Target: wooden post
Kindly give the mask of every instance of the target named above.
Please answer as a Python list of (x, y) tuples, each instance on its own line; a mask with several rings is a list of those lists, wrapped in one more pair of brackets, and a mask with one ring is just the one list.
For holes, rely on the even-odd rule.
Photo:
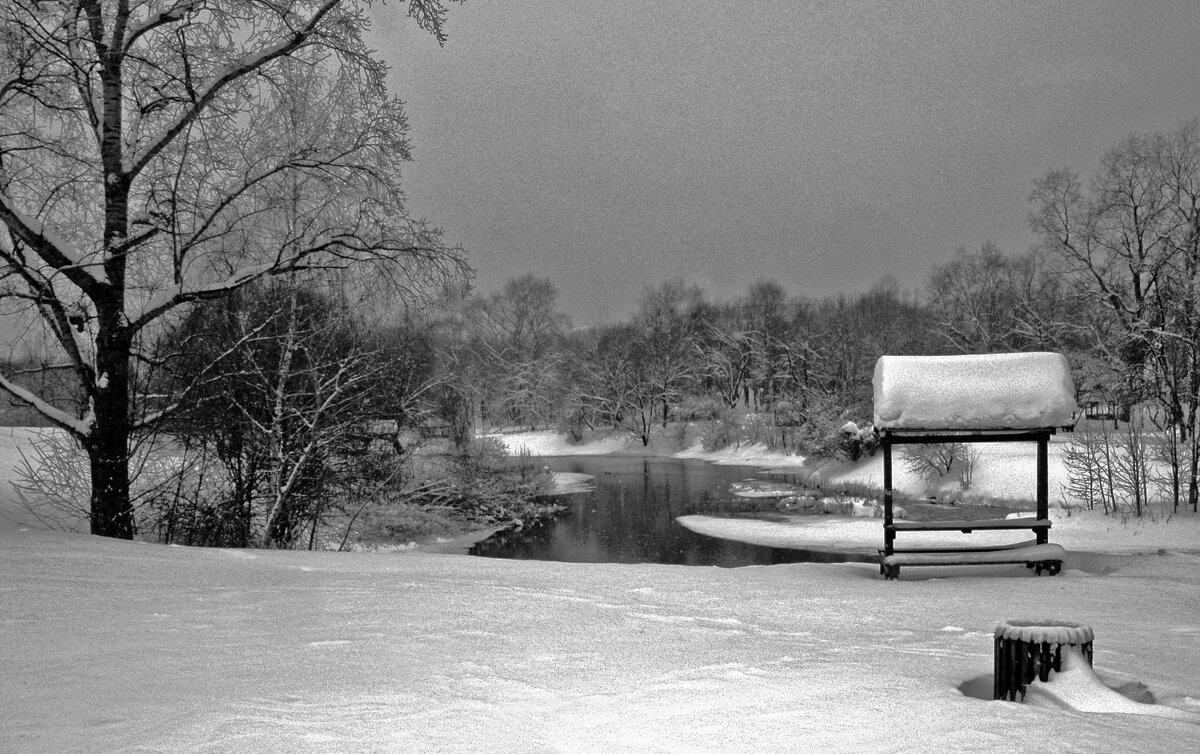
[[(1048, 441), (1050, 437), (1046, 434), (1042, 434), (1037, 441), (1037, 519), (1048, 519)], [(1048, 529), (1041, 528), (1036, 531), (1036, 539), (1038, 544), (1048, 544)]]
[(895, 533), (893, 527), (893, 512), (892, 443), (889, 435), (885, 430), (882, 435), (881, 441), (884, 453), (883, 461), (884, 505), (885, 556), (893, 554), (893, 548)]

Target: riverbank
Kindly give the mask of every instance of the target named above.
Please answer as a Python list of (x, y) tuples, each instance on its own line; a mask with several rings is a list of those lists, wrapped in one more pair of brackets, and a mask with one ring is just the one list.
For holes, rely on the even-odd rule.
[[(503, 443), (512, 455), (527, 453), (534, 456), (600, 455), (611, 454), (654, 455), (702, 460), (718, 464), (753, 466), (797, 477), (809, 486), (834, 492), (852, 489), (882, 491), (882, 453), (867, 456), (854, 462), (812, 458), (769, 448), (761, 444), (731, 446), (715, 451), (705, 450), (698, 442), (681, 449), (661, 431), (652, 436), (650, 445), (644, 447), (638, 439), (622, 433), (591, 432), (577, 442), (552, 430), (493, 433), (486, 435)], [(900, 495), (915, 499), (935, 498), (940, 501), (974, 504), (1034, 503), (1036, 465), (1035, 446), (1031, 443), (977, 445), (978, 455), (970, 484), (965, 486), (957, 476), (949, 476), (930, 484), (899, 461), (894, 466), (894, 487)], [(1053, 505), (1064, 507), (1062, 492), (1068, 482), (1063, 460), (1063, 448), (1068, 439), (1064, 434), (1051, 437), (1049, 449), (1049, 486)]]

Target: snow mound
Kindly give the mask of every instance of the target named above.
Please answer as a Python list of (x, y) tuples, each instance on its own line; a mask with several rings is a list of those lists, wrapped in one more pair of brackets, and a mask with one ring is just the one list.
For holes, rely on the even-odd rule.
[(1065, 357), (1058, 353), (1040, 352), (957, 356), (882, 356), (876, 363), (874, 374), (874, 421), (877, 428), (962, 430), (967, 429), (1025, 429), (1070, 425), (1077, 407), (1074, 397), (1074, 386)]
[(1052, 673), (1046, 682), (1035, 679), (1026, 690), (1025, 703), (1040, 707), (1065, 708), (1083, 712), (1155, 715), (1200, 723), (1200, 715), (1189, 711), (1168, 706), (1136, 702), (1106, 686), (1077, 648), (1064, 649), (1060, 671)]

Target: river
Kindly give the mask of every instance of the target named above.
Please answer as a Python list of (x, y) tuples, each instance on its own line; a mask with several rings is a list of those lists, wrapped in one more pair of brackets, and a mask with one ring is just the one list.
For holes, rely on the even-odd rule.
[(871, 561), (871, 554), (784, 549), (759, 546), (705, 536), (691, 532), (676, 522), (678, 516), (689, 514), (755, 515), (753, 508), (761, 508), (760, 516), (775, 510), (773, 500), (743, 498), (733, 494), (735, 486), (764, 479), (764, 472), (757, 467), (717, 465), (702, 461), (646, 456), (616, 456), (609, 455), (535, 458), (536, 463), (557, 471), (594, 476), (594, 491), (565, 494), (558, 499), (569, 509), (557, 518), (523, 530), (501, 532), (473, 546), (470, 554), (490, 557), (594, 563), (657, 563), (732, 567), (800, 562)]

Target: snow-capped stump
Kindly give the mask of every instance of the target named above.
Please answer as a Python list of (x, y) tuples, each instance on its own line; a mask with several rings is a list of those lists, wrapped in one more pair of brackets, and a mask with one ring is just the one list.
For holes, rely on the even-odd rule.
[(1094, 639), (1094, 632), (1090, 626), (1071, 622), (1057, 621), (1014, 621), (1002, 621), (995, 630), (995, 636), (1032, 643), (1074, 644), (1079, 645), (1090, 644)]
[[(1053, 576), (1061, 570), (1064, 550), (1048, 542), (1048, 442), (1057, 429), (1071, 424), (1075, 413), (1074, 386), (1065, 357), (1055, 352), (948, 356), (881, 356), (874, 369), (874, 420), (883, 452), (884, 494), (884, 546), (880, 551), (880, 573), (887, 579), (897, 579), (901, 566), (1022, 564)], [(893, 512), (892, 445), (920, 444), (1036, 441), (1037, 445), (1036, 517), (1014, 520), (895, 522)], [(895, 539), (899, 531), (957, 531), (968, 534), (976, 530), (1023, 530), (1033, 531), (1034, 539), (990, 547), (896, 548)]]
[(1077, 407), (1073, 382), (1065, 356), (1057, 353), (1038, 352), (951, 356), (882, 356), (877, 362), (874, 373), (874, 422), (877, 429), (963, 430), (1008, 430), (1066, 426), (1071, 424)]
[(1024, 701), (1028, 685), (1036, 678), (1044, 682), (1048, 680), (1051, 671), (1061, 671), (1064, 647), (1074, 647), (1086, 660), (1088, 664), (1092, 663), (1094, 634), (1090, 626), (1066, 621), (1003, 621), (997, 626), (994, 636), (994, 698), (1016, 701), (1018, 692)]

